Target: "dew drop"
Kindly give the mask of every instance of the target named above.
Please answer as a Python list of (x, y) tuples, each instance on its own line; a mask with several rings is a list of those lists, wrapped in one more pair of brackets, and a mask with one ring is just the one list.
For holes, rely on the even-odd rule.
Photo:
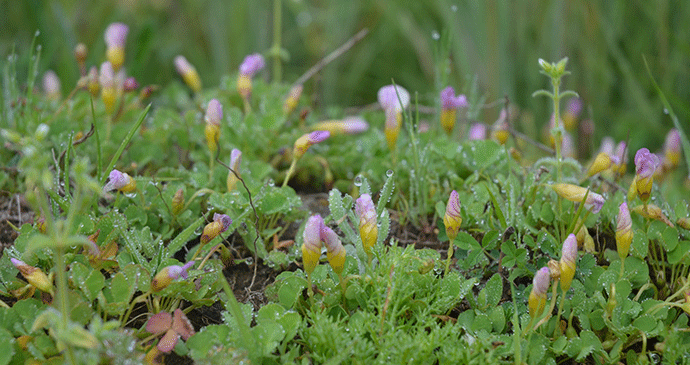
[(386, 171), (386, 176), (389, 177), (393, 176), (394, 173), (393, 170), (390, 169)]
[(664, 115), (665, 114), (669, 114), (669, 110), (665, 108), (663, 110)]
[(458, 8), (458, 7), (457, 5), (453, 5), (452, 4), (451, 9), (453, 12), (457, 12)]
[(125, 193), (124, 195), (129, 198), (133, 198), (137, 196), (137, 193), (135, 192), (131, 193)]
[(440, 38), (440, 35), (438, 31), (433, 31), (431, 37), (432, 35), (432, 39), (437, 40), (441, 39)]
[(355, 186), (360, 187), (362, 184), (362, 179), (361, 175), (357, 175), (354, 179), (355, 180), (353, 182)]
[(38, 37), (40, 34), (40, 30), (36, 30), (35, 35), (35, 37)]
[(275, 181), (273, 179), (269, 179), (267, 182), (268, 186), (272, 187), (275, 186)]

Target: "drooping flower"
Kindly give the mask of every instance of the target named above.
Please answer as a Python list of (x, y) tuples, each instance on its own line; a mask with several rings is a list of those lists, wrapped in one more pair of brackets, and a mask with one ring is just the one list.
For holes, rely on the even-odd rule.
[(232, 222), (232, 220), (227, 214), (222, 214), (214, 213), (213, 222), (209, 223), (204, 227), (200, 241), (202, 245), (207, 243), (219, 235), (227, 230)]
[(481, 140), (486, 139), (487, 133), (487, 127), (482, 123), (474, 123), (470, 128), (469, 130), (468, 137), (469, 140)]
[(353, 117), (347, 117), (342, 120), (330, 120), (317, 123), (311, 127), (311, 130), (318, 130), (329, 131), (332, 135), (341, 134), (356, 134), (361, 133), (367, 130), (369, 126), (363, 118), (355, 116)]
[(194, 92), (198, 92), (201, 90), (202, 86), (201, 80), (196, 70), (187, 60), (184, 56), (178, 55), (174, 60), (175, 66), (178, 72), (182, 77), (184, 81)]
[(459, 195), (455, 189), (450, 194), (450, 196), (446, 208), (445, 214), (443, 218), (447, 236), (448, 236), (451, 246), (457, 235), (459, 230), (462, 223), (461, 210), (461, 206), (459, 198)]
[(384, 131), (387, 141), (390, 151), (394, 149), (402, 123), (402, 112), (409, 104), (410, 100), (410, 96), (407, 90), (398, 85), (388, 85), (379, 89), (377, 96), (378, 96), (378, 101), (385, 113), (385, 127)]
[(550, 284), (550, 275), (548, 267), (542, 267), (535, 275), (533, 281), (533, 286), (528, 299), (528, 303), (529, 313), (532, 318), (538, 317), (544, 309), (547, 299), (546, 295)]
[(117, 190), (126, 193), (133, 193), (136, 189), (136, 181), (132, 178), (126, 173), (123, 173), (116, 169), (114, 169), (110, 172), (108, 181), (103, 188), (103, 192), (108, 192), (113, 190)]
[(674, 128), (667, 134), (664, 146), (664, 165), (670, 169), (675, 168), (679, 164), (681, 156), (681, 143), (680, 134), (678, 130)]
[[(231, 151), (230, 162), (229, 166), (233, 171), (228, 171), (228, 175), (226, 180), (226, 184), (228, 191), (233, 191), (237, 182), (239, 181), (238, 177), (240, 174), (239, 168), (240, 166), (242, 156), (242, 152), (236, 148)], [(236, 177), (235, 172), (237, 175)]]
[(195, 334), (195, 330), (182, 310), (178, 308), (174, 311), (173, 315), (167, 312), (161, 312), (154, 315), (149, 319), (146, 325), (146, 331), (155, 335), (166, 333), (158, 342), (157, 347), (161, 352), (168, 353), (172, 351), (181, 337), (185, 341)]
[(294, 144), (293, 151), (293, 158), (297, 159), (301, 158), (308, 149), (314, 144), (322, 142), (327, 139), (330, 135), (330, 131), (316, 131), (303, 135), (296, 140)]
[(661, 208), (656, 205), (652, 204), (648, 204), (646, 205), (638, 205), (631, 209), (631, 211), (641, 215), (646, 218), (660, 221), (666, 224), (670, 227), (674, 227), (674, 224), (666, 217)]
[(303, 233), (302, 258), (305, 272), (310, 276), (314, 269), (318, 265), (321, 254), (322, 241), (321, 238), (321, 230), (324, 223), (320, 215), (317, 214), (310, 217), (305, 226)]
[(103, 62), (100, 69), (99, 79), (101, 91), (101, 97), (104, 103), (107, 113), (111, 113), (113, 111), (114, 107), (117, 97), (117, 90), (114, 71), (112, 64), (109, 62)]
[(15, 258), (11, 258), (10, 260), (13, 265), (21, 272), (22, 276), (26, 279), (28, 283), (37, 288), (52, 295), (54, 294), (52, 280), (39, 268), (31, 266), (20, 260)]
[(377, 240), (378, 233), (376, 209), (370, 194), (363, 194), (355, 201), (355, 212), (359, 220), (359, 230), (364, 250), (371, 259), (372, 254), (372, 250)]
[(617, 217), (617, 225), (615, 235), (616, 239), (617, 251), (622, 261), (628, 256), (630, 247), (633, 237), (631, 216), (626, 202), (623, 202), (619, 208), (619, 213)]
[(567, 292), (570, 287), (575, 274), (576, 264), (578, 256), (577, 247), (577, 240), (575, 235), (571, 233), (566, 239), (563, 244), (562, 250), (562, 254), (560, 262), (560, 285), (563, 292)]
[(635, 179), (636, 189), (638, 195), (642, 201), (646, 201), (650, 198), (653, 182), (653, 177), (656, 170), (659, 165), (659, 158), (655, 155), (649, 152), (648, 148), (642, 148), (635, 154), (636, 175)]
[(454, 127), (456, 119), (456, 108), (467, 107), (468, 103), (465, 95), (461, 94), (456, 97), (454, 87), (449, 86), (441, 91), (440, 96), (442, 105), (441, 120), (441, 124), (446, 133), (450, 135)]
[(239, 75), (237, 81), (237, 87), (238, 93), (242, 96), (245, 101), (247, 101), (251, 95), (252, 89), (252, 77), (259, 71), (264, 68), (265, 64), (264, 57), (260, 54), (257, 53), (246, 56), (239, 68)]
[(222, 106), (217, 99), (212, 99), (208, 104), (205, 116), (205, 129), (204, 131), (208, 148), (214, 156), (217, 151), (220, 129), (220, 125), (223, 115)]
[(154, 277), (151, 282), (151, 290), (155, 292), (163, 289), (169, 285), (172, 281), (177, 279), (180, 277), (187, 279), (188, 278), (188, 274), (187, 270), (194, 265), (195, 261), (191, 260), (184, 265), (173, 265), (165, 267), (158, 272)]
[(296, 107), (303, 90), (303, 85), (299, 84), (292, 87), (287, 97), (284, 102), (283, 110), (286, 115), (289, 115)]
[(595, 158), (587, 173), (587, 178), (595, 175), (606, 170), (619, 163), (617, 156), (611, 156), (604, 152), (600, 152)]
[(614, 170), (617, 174), (622, 176), (626, 173), (628, 160), (627, 145), (625, 141), (620, 141), (616, 147), (614, 154), (618, 159), (619, 162), (617, 170), (614, 166)]
[(557, 194), (563, 198), (576, 203), (582, 202), (586, 195), (585, 208), (596, 214), (600, 211), (606, 201), (601, 195), (588, 190), (588, 189), (576, 185), (561, 183), (551, 185), (551, 186)]
[(46, 95), (49, 99), (56, 100), (60, 99), (61, 95), (61, 91), (60, 80), (54, 71), (49, 70), (44, 74), (43, 81), (43, 89)]
[(125, 55), (124, 50), (127, 35), (129, 30), (127, 25), (120, 23), (112, 23), (106, 28), (105, 35), (105, 41), (107, 46), (106, 55), (107, 59), (112, 65), (114, 70), (119, 70), (123, 63)]

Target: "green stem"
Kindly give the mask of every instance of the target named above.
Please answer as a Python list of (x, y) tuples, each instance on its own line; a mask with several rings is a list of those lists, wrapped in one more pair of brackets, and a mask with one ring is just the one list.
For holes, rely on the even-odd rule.
[(281, 51), (282, 10), (282, 0), (274, 0), (273, 25), (273, 44), (272, 48), (273, 66), (273, 82), (277, 84), (281, 82), (282, 76)]
[(454, 239), (451, 239), (449, 243), (448, 256), (446, 260), (445, 269), (445, 274), (443, 275), (448, 275), (451, 262), (454, 252), (454, 242), (453, 244)]
[(282, 187), (288, 186), (287, 185), (289, 180), (294, 171), (296, 165), (297, 159), (295, 158), (293, 158), (290, 166), (287, 173), (286, 174)]
[(562, 182), (562, 157), (561, 153), (562, 143), (562, 127), (560, 124), (560, 78), (552, 78), (553, 91), (554, 117), (554, 121), (555, 135), (554, 137), (557, 162), (557, 182)]

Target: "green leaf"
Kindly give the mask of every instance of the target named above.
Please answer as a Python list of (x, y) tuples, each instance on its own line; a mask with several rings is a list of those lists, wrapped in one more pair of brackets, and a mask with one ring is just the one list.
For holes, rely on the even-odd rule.
[(640, 330), (640, 331), (644, 332), (648, 334), (656, 328), (657, 324), (657, 319), (652, 316), (648, 314), (644, 314), (633, 321), (633, 326)]
[(466, 250), (481, 250), (481, 246), (475, 238), (465, 232), (460, 231), (455, 239), (454, 244), (460, 248)]
[(480, 309), (492, 307), (496, 306), (500, 300), (502, 296), (503, 290), (503, 286), (502, 279), (500, 274), (496, 273), (488, 280), (485, 286), (478, 295), (477, 301)]
[(3, 328), (0, 328), (0, 365), (4, 365), (9, 363), (12, 359), (15, 352), (14, 347), (15, 339), (9, 331)]
[(69, 277), (75, 286), (79, 287), (80, 289), (89, 301), (93, 301), (98, 295), (105, 285), (105, 278), (100, 272), (100, 271), (89, 268), (78, 262), (74, 262), (70, 268)]

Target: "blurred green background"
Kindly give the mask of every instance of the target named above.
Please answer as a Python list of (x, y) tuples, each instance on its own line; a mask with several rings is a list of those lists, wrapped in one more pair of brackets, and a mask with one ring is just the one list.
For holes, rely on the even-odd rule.
[[(304, 85), (317, 108), (358, 106), (375, 102), (377, 89), (392, 80), (418, 93), (422, 103), (434, 105), (439, 89), (447, 84), (466, 92), (476, 78), (479, 92), (490, 102), (508, 95), (512, 103), (534, 115), (535, 134), (551, 115), (548, 100), (531, 98), (532, 91), (549, 87), (548, 80), (538, 72), (537, 58), (553, 61), (569, 56), (568, 68), (573, 74), (565, 78), (564, 87), (579, 92), (585, 104), (584, 117), (594, 120), (597, 140), (607, 134), (621, 140), (630, 134), (632, 150), (645, 145), (656, 151), (672, 124), (653, 89), (642, 58), (646, 56), (653, 74), (686, 127), (690, 112), (690, 21), (690, 1), (680, 0), (519, 1), (401, 0), (282, 0), (282, 45), (289, 57), (284, 64), (283, 81), (290, 83), (365, 26), (370, 29), (369, 35)], [(180, 82), (172, 61), (176, 55), (183, 54), (199, 71), (206, 88), (218, 85), (221, 75), (234, 73), (244, 56), (255, 51), (268, 55), (272, 44), (273, 0), (199, 1), (162, 0), (78, 1), (0, 0), (0, 55), (5, 59), (13, 50), (28, 63), (29, 48), (36, 30), (41, 30), (36, 43), (43, 45), (39, 74), (51, 68), (62, 78), (63, 95), (69, 92), (79, 77), (72, 50), (79, 41), (89, 46), (88, 65), (94, 65), (104, 61), (103, 31), (110, 22), (124, 22), (130, 26), (125, 66), (142, 84)], [(496, 119), (500, 109), (487, 109), (480, 117), (489, 124)], [(441, 43), (448, 36), (448, 62), (442, 61)], [(260, 76), (271, 80), (270, 65)]]

